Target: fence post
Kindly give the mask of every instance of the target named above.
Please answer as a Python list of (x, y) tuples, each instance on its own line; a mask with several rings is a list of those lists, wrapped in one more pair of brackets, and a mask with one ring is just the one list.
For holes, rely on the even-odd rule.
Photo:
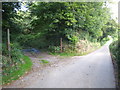
[(11, 50), (10, 45), (10, 32), (8, 28), (7, 30), (7, 37), (8, 41), (7, 39), (8, 43), (7, 41), (8, 47), (8, 52), (9, 58), (11, 58), (11, 54), (10, 53)]
[(61, 54), (63, 50), (62, 49), (62, 38), (60, 38), (60, 46)]

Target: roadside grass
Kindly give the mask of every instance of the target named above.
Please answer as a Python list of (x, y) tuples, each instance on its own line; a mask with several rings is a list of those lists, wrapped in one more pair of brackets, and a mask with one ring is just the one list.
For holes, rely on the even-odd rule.
[[(11, 67), (9, 71), (9, 69), (5, 72), (9, 72), (11, 73), (8, 75), (3, 75), (2, 78), (2, 85), (8, 84), (15, 80), (19, 79), (20, 77), (30, 70), (31, 70), (32, 64), (32, 63), (29, 57), (28, 56), (24, 56), (23, 59), (25, 62), (24, 64), (19, 64), (18, 67), (19, 65), (19, 69), (16, 70), (15, 67)], [(10, 71), (10, 70), (11, 70), (12, 71)]]
[(84, 53), (85, 54), (80, 53), (76, 53), (74, 52), (75, 53), (71, 53), (63, 52), (61, 53), (49, 52), (50, 55), (53, 55), (58, 56), (56, 55), (65, 56), (81, 56), (86, 54)]
[(50, 55), (53, 55), (58, 56), (56, 55), (63, 56), (67, 56), (65, 57), (74, 56), (82, 56), (90, 53), (96, 50), (96, 49), (92, 50), (91, 50), (87, 52), (83, 52), (79, 53), (75, 52), (70, 52), (72, 53), (66, 52), (59, 53), (53, 52), (49, 52)]
[(47, 60), (40, 60), (42, 64), (48, 64), (50, 62)]

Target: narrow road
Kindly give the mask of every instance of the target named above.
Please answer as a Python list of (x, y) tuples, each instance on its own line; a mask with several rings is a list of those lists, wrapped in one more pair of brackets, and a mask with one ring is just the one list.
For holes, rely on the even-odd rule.
[(111, 58), (109, 51), (109, 45), (111, 42), (110, 40), (109, 42), (104, 45), (104, 46), (97, 50), (87, 55), (83, 56), (75, 56), (70, 58), (69, 63), (70, 64), (66, 64), (58, 63), (57, 67), (48, 68), (44, 70), (45, 71), (39, 74), (42, 74), (37, 76), (37, 73), (41, 71), (39, 71), (32, 76), (26, 77), (29, 79), (25, 82), (28, 83), (23, 85), (25, 86), (20, 86), (20, 84), (15, 84), (20, 81), (19, 80), (15, 82), (9, 86), (7, 87), (18, 87), (17, 85), (19, 85), (19, 87), (27, 88), (115, 88), (115, 79), (113, 66)]

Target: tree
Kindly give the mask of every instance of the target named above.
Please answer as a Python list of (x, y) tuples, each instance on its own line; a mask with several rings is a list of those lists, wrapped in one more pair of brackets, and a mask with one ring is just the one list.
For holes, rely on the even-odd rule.
[(33, 3), (29, 6), (30, 12), (31, 10), (31, 15), (36, 16), (36, 18), (32, 23), (33, 29), (35, 33), (38, 32), (39, 32), (43, 33), (46, 39), (51, 42), (52, 41), (57, 45), (59, 45), (59, 41), (60, 37), (64, 37), (62, 38), (67, 41), (78, 42), (76, 41), (83, 38), (86, 39), (86, 37), (82, 35), (85, 33), (88, 35), (89, 35), (87, 39), (90, 37), (92, 37), (96, 39), (96, 40), (103, 35), (103, 33), (102, 29), (109, 19), (110, 17), (109, 11), (107, 7), (103, 7), (104, 3), (102, 2), (88, 2), (90, 3), (84, 2), (63, 2), (53, 2), (51, 3), (39, 2), (37, 3)]
[(3, 42), (6, 41), (6, 32), (8, 28), (12, 31), (10, 32), (15, 34), (16, 32), (16, 34), (20, 32), (19, 29), (19, 28), (15, 22), (14, 23), (14, 18), (17, 17), (16, 13), (17, 9), (20, 9), (20, 3), (16, 2), (12, 3), (14, 2), (3, 2), (2, 5), (2, 36)]

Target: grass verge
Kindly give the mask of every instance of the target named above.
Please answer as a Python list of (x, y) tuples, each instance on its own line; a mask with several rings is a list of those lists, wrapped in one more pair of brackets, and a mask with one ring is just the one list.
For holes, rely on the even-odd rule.
[(19, 69), (15, 70), (14, 66), (13, 68), (12, 66), (10, 70), (13, 71), (8, 75), (3, 75), (2, 78), (2, 85), (5, 85), (11, 83), (13, 81), (18, 79), (28, 71), (31, 70), (32, 64), (32, 63), (29, 57), (28, 56), (24, 56), (23, 59), (25, 62), (24, 64), (20, 64), (19, 67)]
[(41, 64), (46, 64), (50, 62), (46, 60), (39, 60), (43, 63)]
[(49, 52), (50, 55), (54, 55), (57, 56), (55, 55), (66, 56), (81, 56), (86, 54), (88, 53), (77, 53), (73, 52), (71, 53), (63, 52), (61, 53)]

